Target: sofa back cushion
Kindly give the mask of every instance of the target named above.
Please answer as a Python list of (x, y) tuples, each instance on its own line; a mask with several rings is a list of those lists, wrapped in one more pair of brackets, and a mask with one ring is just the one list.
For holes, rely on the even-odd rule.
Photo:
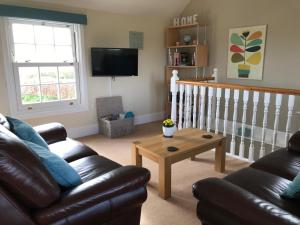
[(5, 116), (3, 116), (0, 112), (0, 125), (1, 125), (7, 129), (9, 130), (10, 128), (9, 122), (7, 120)]
[(289, 140), (288, 146), (288, 150), (295, 152), (296, 152), (300, 153), (300, 131), (297, 131), (297, 132), (293, 134)]
[(60, 188), (42, 164), (37, 156), (28, 149), (24, 143), (13, 134), (1, 125), (0, 126), (0, 185), (13, 195), (25, 205), (31, 208), (42, 208), (46, 207), (58, 199), (60, 195)]

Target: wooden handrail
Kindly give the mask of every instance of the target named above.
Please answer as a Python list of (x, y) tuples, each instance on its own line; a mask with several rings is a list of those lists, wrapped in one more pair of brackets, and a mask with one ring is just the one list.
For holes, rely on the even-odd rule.
[(180, 84), (186, 84), (193, 85), (210, 87), (219, 88), (225, 88), (243, 90), (256, 91), (261, 92), (265, 92), (278, 94), (293, 95), (300, 95), (300, 90), (292, 89), (279, 88), (267, 87), (252, 86), (248, 85), (244, 85), (228, 83), (211, 83), (199, 81), (185, 80), (178, 80), (177, 83)]

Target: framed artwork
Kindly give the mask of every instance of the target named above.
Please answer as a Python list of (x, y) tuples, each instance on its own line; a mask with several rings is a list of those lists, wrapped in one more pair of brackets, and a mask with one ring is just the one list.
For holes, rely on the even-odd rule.
[(228, 58), (227, 73), (227, 78), (242, 79), (247, 79), (262, 80), (263, 72), (265, 46), (267, 25), (263, 25), (261, 26), (256, 26), (230, 29), (229, 32)]

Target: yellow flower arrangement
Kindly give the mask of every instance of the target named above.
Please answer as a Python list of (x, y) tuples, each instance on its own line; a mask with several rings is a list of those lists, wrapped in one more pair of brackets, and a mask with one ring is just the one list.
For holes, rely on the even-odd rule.
[(166, 127), (173, 127), (174, 126), (174, 122), (170, 119), (167, 119), (163, 121), (163, 126)]

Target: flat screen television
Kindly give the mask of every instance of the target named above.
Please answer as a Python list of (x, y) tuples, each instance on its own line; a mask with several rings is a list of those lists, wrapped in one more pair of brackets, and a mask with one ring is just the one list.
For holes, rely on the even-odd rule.
[(91, 48), (92, 70), (92, 75), (95, 76), (138, 76), (138, 49), (126, 48)]

